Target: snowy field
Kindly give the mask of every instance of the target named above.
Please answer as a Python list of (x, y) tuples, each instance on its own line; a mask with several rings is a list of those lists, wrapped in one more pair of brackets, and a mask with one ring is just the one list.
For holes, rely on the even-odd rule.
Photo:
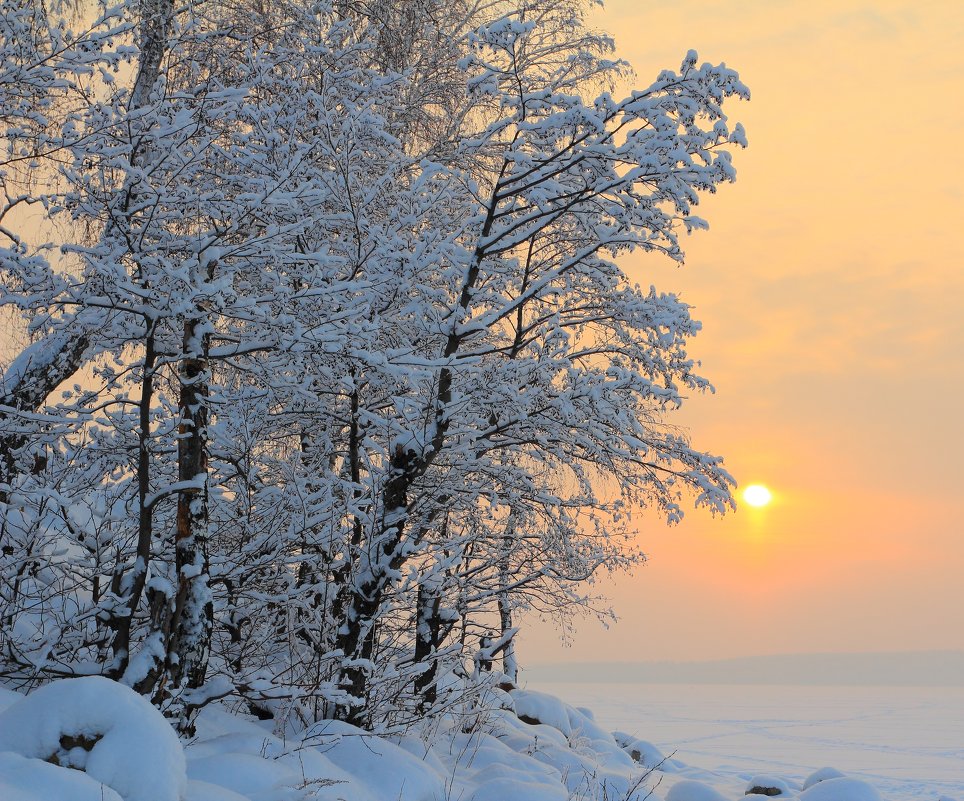
[(826, 764), (873, 784), (889, 801), (911, 801), (964, 796), (964, 687), (851, 687), (556, 683), (546, 682), (528, 686), (555, 695), (570, 705), (592, 709), (597, 722), (605, 729), (631, 732), (650, 741), (688, 766), (687, 775), (696, 779), (703, 770), (707, 781), (735, 798), (751, 774), (766, 773), (798, 780)]
[(754, 798), (779, 797), (794, 801), (964, 801), (964, 690), (700, 685), (556, 684), (539, 690), (490, 688), (485, 711), (476, 706), (376, 737), (344, 723), (324, 720), (295, 735), (216, 703), (204, 709), (197, 720), (197, 736), (183, 744), (160, 713), (130, 689), (98, 676), (53, 682), (25, 696), (0, 688), (0, 801), (735, 801), (752, 792)]

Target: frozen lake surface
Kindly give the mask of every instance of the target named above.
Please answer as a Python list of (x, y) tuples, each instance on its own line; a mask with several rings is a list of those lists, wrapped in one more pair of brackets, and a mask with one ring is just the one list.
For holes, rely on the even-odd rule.
[(873, 784), (888, 801), (936, 801), (942, 794), (964, 801), (964, 687), (857, 687), (761, 685), (714, 685), (530, 682), (529, 688), (552, 693), (571, 705), (589, 708), (603, 728), (628, 732), (650, 741), (686, 764), (689, 778), (704, 778), (734, 797), (742, 795), (747, 779), (763, 772), (799, 782), (816, 769), (828, 765)]

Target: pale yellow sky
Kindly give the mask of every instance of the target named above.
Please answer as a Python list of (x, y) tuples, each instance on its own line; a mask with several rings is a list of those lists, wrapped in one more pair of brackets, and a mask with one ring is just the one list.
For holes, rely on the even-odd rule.
[(785, 1), (657, 3), (609, 0), (597, 23), (616, 35), (618, 53), (633, 64), (643, 86), (663, 67), (676, 67), (687, 48), (739, 70), (754, 99), (730, 110), (747, 128), (751, 148), (735, 157), (740, 178), (701, 206), (712, 228), (688, 239), (685, 268), (643, 255), (625, 266), (639, 282), (682, 293), (705, 327), (691, 349), (717, 387), (717, 395), (694, 400), (679, 417), (700, 447), (723, 454), (740, 483), (764, 482), (774, 490), (775, 502), (763, 511), (745, 507), (721, 521), (695, 512), (680, 526), (667, 530), (654, 516), (641, 520), (640, 540), (652, 559), (647, 567), (608, 586), (622, 620), (607, 631), (590, 621), (580, 626), (574, 647), (562, 650), (551, 627), (530, 625), (520, 647), (526, 662), (706, 658), (793, 652), (964, 649), (964, 237), (964, 4), (957, 2), (789, 2)]

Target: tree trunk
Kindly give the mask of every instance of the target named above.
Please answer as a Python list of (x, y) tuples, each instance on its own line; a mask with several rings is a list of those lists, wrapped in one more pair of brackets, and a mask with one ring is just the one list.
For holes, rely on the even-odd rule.
[(209, 339), (206, 320), (199, 316), (184, 322), (179, 379), (178, 437), (177, 444), (177, 504), (175, 530), (175, 554), (176, 588), (174, 599), (158, 589), (150, 592), (151, 628), (148, 645), (155, 664), (133, 687), (143, 694), (152, 693), (152, 702), (176, 720), (176, 726), (184, 733), (192, 733), (189, 716), (179, 698), (182, 691), (200, 687), (205, 679), (213, 630), (213, 602), (210, 587), (207, 551), (208, 533), (208, 486), (207, 443), (209, 376)]
[(175, 562), (178, 582), (171, 622), (171, 632), (166, 669), (171, 691), (202, 686), (205, 677), (213, 625), (213, 605), (209, 582), (209, 568), (207, 554), (208, 529), (207, 442), (209, 374), (209, 335), (203, 332), (206, 321), (196, 318), (185, 322), (180, 378), (178, 461), (178, 483), (194, 483), (178, 491), (175, 542)]
[[(514, 649), (514, 638), (510, 638), (503, 649), (503, 672), (512, 683), (516, 685), (518, 678), (518, 669)], [(512, 615), (507, 592), (499, 595), (498, 604), (500, 619), (500, 637), (505, 638), (512, 626)]]
[[(510, 517), (510, 522), (502, 541), (502, 550), (500, 555), (499, 574), (500, 591), (498, 597), (498, 606), (500, 621), (500, 637), (505, 638), (512, 626), (512, 609), (507, 588), (510, 583), (510, 557), (513, 543), (514, 525)], [(518, 678), (518, 671), (514, 649), (514, 638), (510, 638), (503, 649), (503, 673), (515, 684)]]
[[(151, 473), (151, 408), (156, 357), (153, 324), (148, 323), (149, 327), (145, 342), (145, 351), (141, 381), (141, 396), (139, 401), (138, 454), (136, 473), (138, 490), (138, 533), (134, 573), (121, 614), (112, 616), (108, 623), (114, 634), (112, 642), (113, 662), (109, 675), (113, 678), (122, 678), (130, 663), (131, 627), (145, 587), (151, 558), (151, 547), (153, 539), (153, 508), (148, 503)], [(113, 576), (111, 589), (114, 596), (120, 596), (123, 577), (118, 569)]]
[(337, 708), (336, 717), (363, 728), (368, 722), (367, 698), (368, 694), (369, 662), (373, 654), (377, 629), (377, 617), (391, 571), (397, 570), (406, 559), (399, 551), (407, 518), (407, 493), (412, 483), (424, 468), (416, 453), (398, 446), (391, 457), (389, 475), (383, 494), (382, 517), (379, 534), (372, 543), (372, 551), (355, 581), (348, 581), (340, 587), (337, 608), (341, 622), (336, 638), (336, 648), (342, 652), (344, 661), (340, 673), (339, 686), (355, 699), (354, 703)]
[[(374, 649), (377, 615), (389, 578), (389, 572), (399, 569), (407, 557), (399, 551), (407, 519), (407, 493), (413, 482), (423, 475), (444, 447), (449, 425), (448, 414), (451, 403), (454, 375), (451, 367), (441, 367), (435, 395), (433, 429), (428, 447), (421, 455), (400, 445), (391, 456), (388, 475), (383, 491), (381, 528), (372, 542), (369, 563), (363, 566), (357, 583), (346, 583), (340, 586), (336, 606), (341, 622), (335, 646), (342, 651), (344, 660), (338, 685), (355, 699), (355, 703), (336, 708), (336, 717), (354, 725), (364, 726), (368, 717), (367, 705), (369, 662)], [(458, 324), (470, 308), (473, 291), (480, 275), (485, 249), (479, 244), (460, 289), (455, 323), (447, 338), (443, 356), (450, 359), (459, 351), (464, 335), (458, 331)], [(493, 188), (480, 238), (488, 236), (492, 228), (498, 203), (498, 181)], [(508, 161), (504, 161), (499, 174), (500, 179), (507, 169)]]
[(415, 693), (420, 696), (419, 707), (423, 712), (429, 710), (434, 706), (437, 699), (437, 688), (436, 683), (438, 668), (436, 656), (442, 637), (442, 622), (440, 612), (441, 599), (437, 581), (425, 581), (418, 586), (416, 605), (416, 631), (414, 655), (414, 662), (421, 671), (415, 678)]

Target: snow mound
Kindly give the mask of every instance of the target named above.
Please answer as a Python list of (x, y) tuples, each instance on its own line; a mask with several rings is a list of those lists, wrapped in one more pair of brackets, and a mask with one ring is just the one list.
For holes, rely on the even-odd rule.
[(187, 775), (191, 780), (214, 784), (240, 795), (251, 797), (267, 795), (286, 788), (292, 788), (301, 783), (301, 777), (297, 771), (275, 759), (268, 759), (255, 755), (243, 753), (223, 753), (188, 760)]
[(620, 731), (612, 732), (612, 737), (619, 746), (633, 761), (646, 768), (656, 768), (665, 773), (674, 773), (680, 771), (683, 766), (676, 760), (666, 757), (660, 749), (650, 742)]
[[(592, 717), (550, 695), (534, 691), (513, 689), (511, 693), (517, 719), (525, 724), (528, 730), (522, 736), (533, 736), (533, 743), (527, 746), (535, 758), (557, 767), (565, 777), (584, 773), (594, 774), (608, 785), (628, 787), (630, 776), (639, 768), (609, 732), (600, 727)], [(572, 780), (568, 780), (571, 792), (579, 792)], [(535, 737), (542, 745), (541, 749), (535, 746)], [(511, 731), (498, 736), (514, 736)]]
[[(387, 739), (374, 736), (345, 722), (325, 721), (312, 728), (305, 742), (343, 771), (367, 785), (375, 798), (391, 799), (395, 801), (431, 801), (445, 797), (445, 787), (443, 779), (427, 768), (425, 762)], [(378, 771), (371, 770), (373, 759), (377, 760)]]
[(561, 785), (548, 785), (544, 783), (525, 779), (497, 777), (483, 782), (469, 797), (469, 801), (523, 801), (569, 801), (570, 796)]
[[(85, 771), (101, 799), (101, 783), (112, 789), (124, 801), (179, 801), (184, 797), (186, 786), (185, 757), (177, 735), (161, 714), (145, 699), (127, 687), (105, 678), (92, 676), (55, 681), (14, 702), (0, 713), (0, 752), (11, 752), (32, 760), (57, 761), (46, 767), (71, 776), (72, 781), (83, 774), (62, 770), (67, 767)], [(49, 793), (42, 798), (75, 800), (72, 793)], [(45, 767), (42, 774), (52, 776)]]
[(535, 725), (540, 723), (556, 729), (568, 738), (572, 733), (567, 705), (553, 696), (544, 693), (528, 690), (512, 690), (510, 694), (513, 700), (516, 714), (523, 722)]
[(755, 795), (773, 797), (786, 797), (790, 795), (790, 787), (784, 780), (770, 775), (762, 774), (754, 776), (747, 784), (745, 795)]
[(202, 781), (189, 778), (187, 784), (187, 797), (188, 801), (249, 801), (248, 797), (237, 793), (222, 786)]
[(665, 801), (729, 801), (723, 795), (707, 785), (694, 780), (683, 780), (672, 786), (665, 796)]
[(0, 686), (0, 712), (7, 707), (16, 702), (22, 699), (22, 695), (18, 693)]
[[(522, 710), (522, 718), (504, 711), (491, 715), (488, 722), (493, 748), (500, 752), (490, 760), (494, 762), (520, 761), (519, 771), (532, 773), (534, 764), (541, 764), (550, 770), (549, 782), (561, 783), (571, 798), (616, 798), (632, 801), (644, 798), (649, 791), (648, 783), (639, 781), (645, 769), (634, 762), (620, 747), (612, 736), (582, 712), (542, 693), (514, 691), (519, 693), (518, 703)], [(479, 781), (489, 781), (493, 768), (478, 777)], [(490, 746), (484, 736), (477, 743), (484, 750)], [(535, 714), (552, 723), (538, 722)], [(475, 755), (473, 765), (479, 764)]]
[(839, 778), (844, 778), (845, 774), (834, 768), (830, 767), (823, 767), (810, 774), (805, 780), (803, 784), (803, 789), (806, 790), (820, 782), (830, 779)]
[(873, 787), (865, 782), (855, 779), (844, 777), (824, 779), (801, 793), (799, 797), (800, 801), (881, 801), (881, 797)]
[(4, 801), (122, 801), (121, 797), (113, 790), (80, 771), (66, 770), (41, 760), (28, 758), (12, 752), (0, 752), (0, 798)]

